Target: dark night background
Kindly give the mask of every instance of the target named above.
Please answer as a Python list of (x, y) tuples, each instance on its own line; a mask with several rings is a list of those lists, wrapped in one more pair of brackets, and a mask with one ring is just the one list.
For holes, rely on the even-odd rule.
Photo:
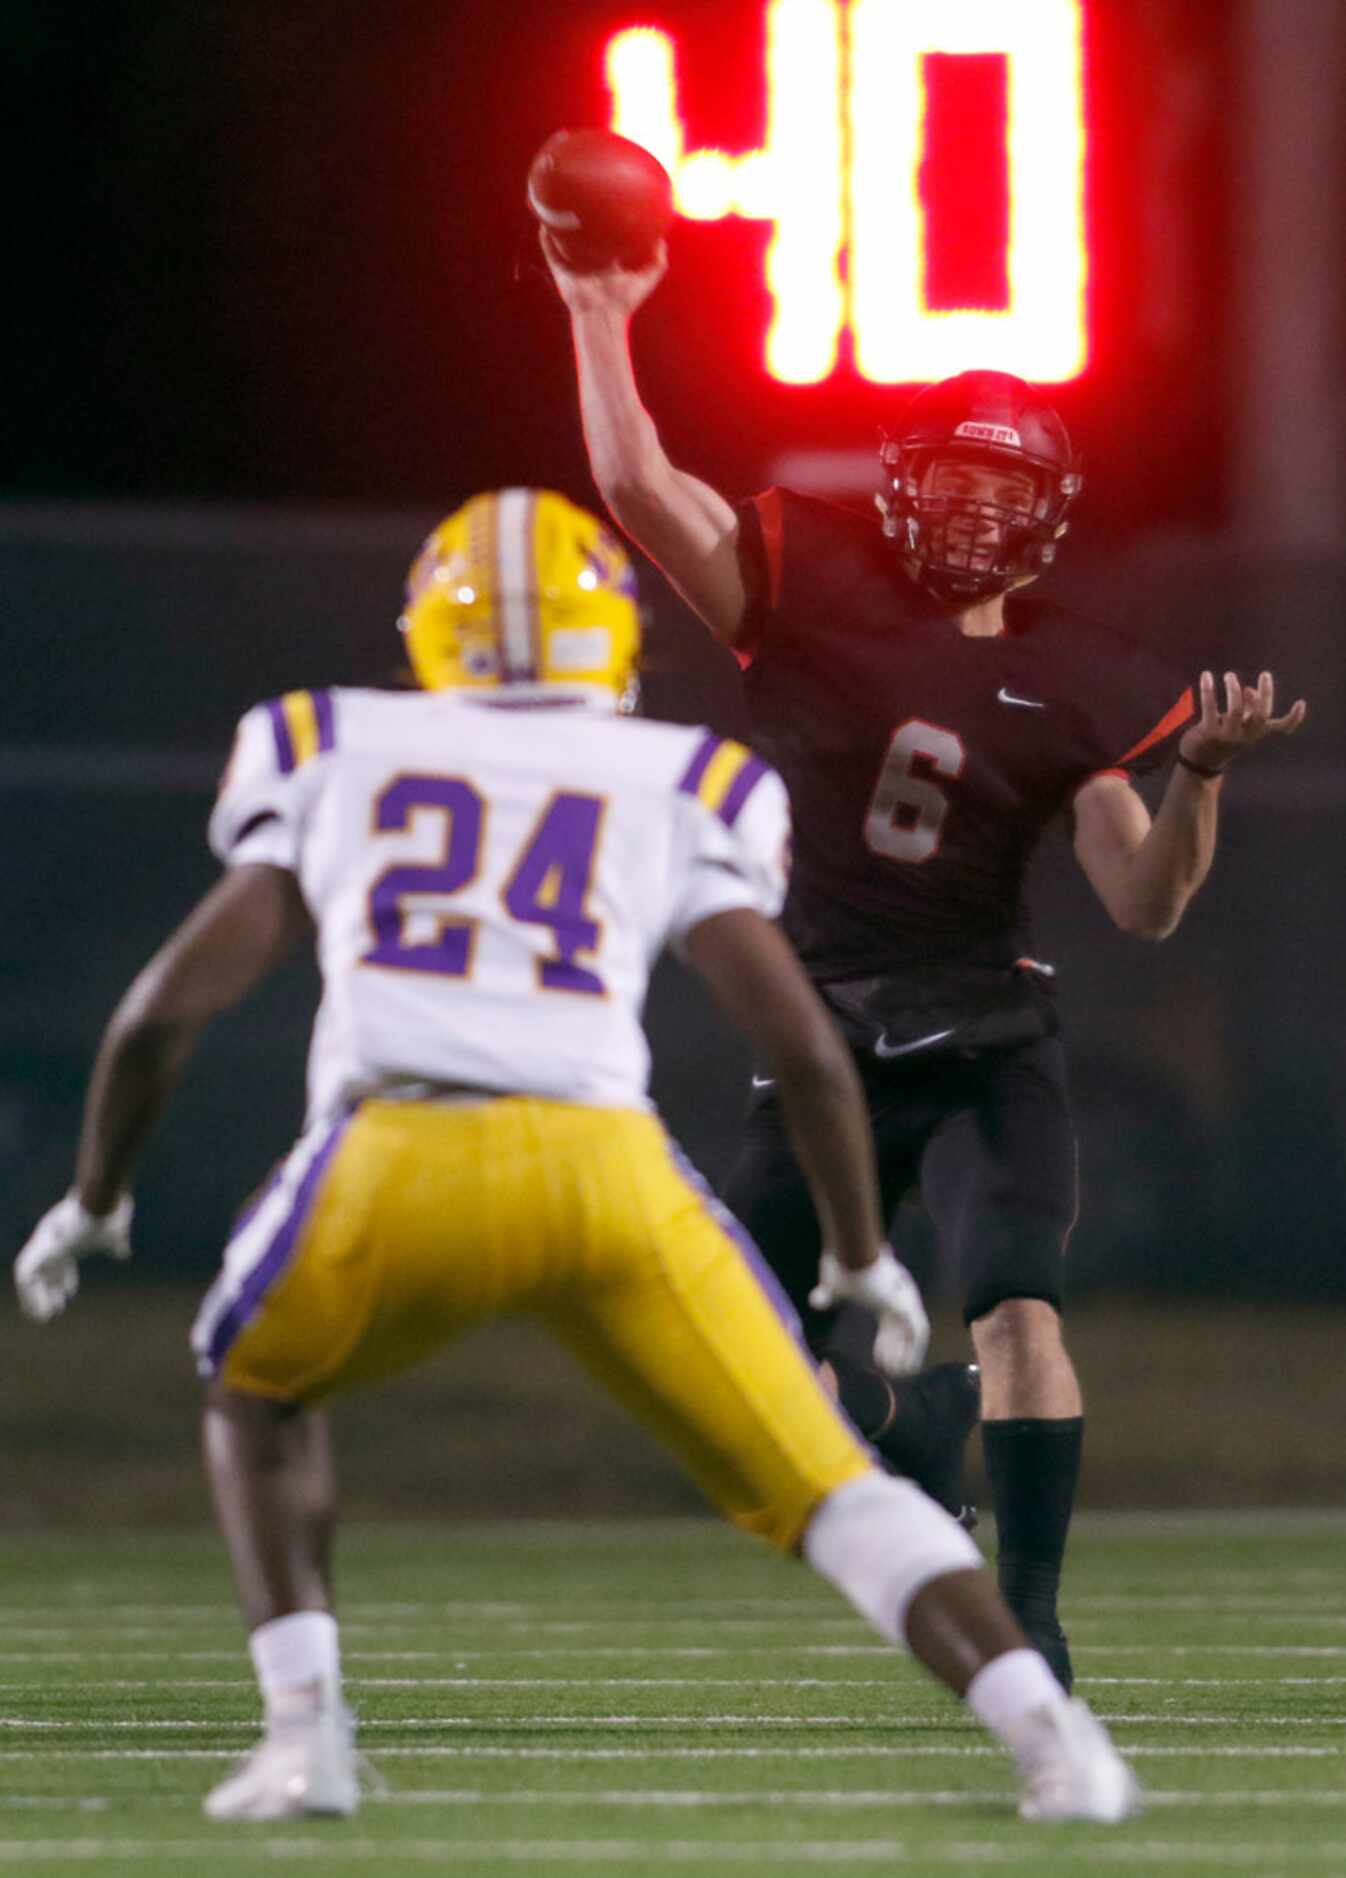
[[(126, 980), (214, 873), (202, 839), (210, 789), (235, 719), (254, 699), (300, 684), (376, 680), (392, 664), (400, 577), (424, 528), (476, 488), (517, 481), (551, 484), (590, 501), (563, 316), (537, 265), (521, 192), (530, 154), (557, 125), (603, 121), (600, 47), (645, 8), (329, 0), (136, 0), (96, 7), (11, 0), (0, 25), (11, 109), (10, 383), (0, 503), (5, 679), (0, 725), (9, 873), (0, 1011), (0, 1217), (14, 1246), (67, 1181), (83, 1082), (101, 1026)], [(1085, 455), (1089, 487), (1054, 590), (1124, 623), (1185, 667), (1270, 664), (1313, 713), (1296, 747), (1261, 752), (1230, 782), (1216, 874), (1179, 935), (1156, 951), (1111, 933), (1056, 837), (1038, 869), (1043, 952), (1060, 960), (1080, 1108), (1086, 1210), (1074, 1243), (1076, 1288), (1346, 1298), (1341, 966), (1346, 795), (1342, 732), (1342, 246), (1341, 33), (1311, 0), (1270, 13), (1256, 0), (1098, 0), (1088, 11), (1093, 360), (1085, 378), (1054, 393)], [(763, 224), (677, 227), (671, 275), (636, 328), (643, 389), (675, 459), (737, 497), (765, 483), (786, 448), (867, 449), (906, 394), (842, 374), (818, 388), (773, 385), (760, 368)], [(231, 1210), (298, 1124), (309, 979), (296, 968), (211, 1036), (140, 1182), (140, 1269), (208, 1269)], [(718, 1174), (733, 1148), (745, 1065), (679, 971), (664, 969), (650, 1006), (661, 1102), (699, 1162)], [(756, 0), (663, 0), (649, 15), (681, 35), (689, 139), (739, 148), (762, 139), (762, 9)], [(648, 700), (656, 713), (738, 727), (732, 671), (648, 569), (653, 624)], [(1323, 36), (1312, 111), (1277, 117), (1255, 36), (1314, 18)], [(1336, 360), (1331, 381), (1282, 391), (1276, 357)], [(1311, 188), (1274, 194), (1312, 136)], [(1275, 290), (1290, 253), (1307, 271), (1288, 314)], [(1295, 490), (1286, 465), (1334, 464)], [(930, 1253), (916, 1216), (904, 1228), (918, 1264)]]
[[(17, 208), (32, 241), (16, 308), (21, 365), (5, 447), (4, 485), (12, 496), (445, 505), (467, 488), (520, 476), (583, 488), (586, 479), (569, 389), (565, 324), (534, 258), (522, 184), (530, 155), (556, 125), (603, 121), (602, 45), (633, 13), (607, 0), (563, 12), (521, 0), (487, 9), (438, 0), (395, 0), (376, 9), (347, 0), (236, 0), (227, 6), (142, 0), (98, 7), (18, 2), (4, 24), (17, 107)], [(1095, 359), (1086, 379), (1059, 394), (1090, 464), (1090, 530), (1113, 537), (1145, 522), (1216, 525), (1227, 501), (1228, 354), (1230, 9), (1214, 0), (1121, 7), (1097, 3), (1087, 13)], [(648, 392), (676, 454), (720, 484), (749, 489), (786, 444), (868, 445), (905, 396), (841, 373), (822, 387), (782, 388), (760, 372), (765, 223), (680, 224), (671, 274), (639, 339)], [(762, 5), (670, 0), (656, 11), (684, 48), (678, 73), (690, 144), (759, 145), (764, 133)]]

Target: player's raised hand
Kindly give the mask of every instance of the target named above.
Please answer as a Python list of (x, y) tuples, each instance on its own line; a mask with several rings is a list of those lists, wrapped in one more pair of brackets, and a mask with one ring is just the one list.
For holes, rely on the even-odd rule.
[(79, 1288), (78, 1260), (98, 1252), (123, 1261), (131, 1256), (129, 1234), (134, 1204), (129, 1195), (123, 1195), (109, 1213), (100, 1216), (89, 1213), (72, 1191), (50, 1209), (39, 1222), (15, 1261), (14, 1276), (21, 1306), (26, 1316), (44, 1323), (60, 1313)]
[(668, 269), (667, 243), (660, 239), (650, 261), (641, 268), (629, 268), (617, 263), (591, 271), (578, 271), (566, 264), (554, 235), (545, 227), (539, 227), (541, 247), (561, 298), (572, 313), (608, 310), (628, 318), (649, 297)]
[(875, 1363), (889, 1375), (901, 1376), (920, 1369), (929, 1343), (930, 1325), (917, 1286), (906, 1268), (885, 1245), (870, 1265), (858, 1269), (846, 1267), (832, 1252), (824, 1251), (820, 1259), (819, 1280), (808, 1300), (815, 1310), (826, 1310), (845, 1300), (856, 1302), (873, 1312), (879, 1321), (874, 1348)]
[(1274, 684), (1271, 673), (1263, 671), (1255, 687), (1243, 684), (1238, 674), (1231, 671), (1224, 674), (1224, 701), (1221, 709), (1215, 675), (1208, 671), (1201, 674), (1199, 689), (1200, 714), (1197, 723), (1187, 730), (1180, 742), (1180, 753), (1190, 762), (1212, 770), (1224, 767), (1231, 759), (1270, 735), (1293, 733), (1305, 719), (1307, 707), (1302, 698), (1280, 717), (1274, 715)]

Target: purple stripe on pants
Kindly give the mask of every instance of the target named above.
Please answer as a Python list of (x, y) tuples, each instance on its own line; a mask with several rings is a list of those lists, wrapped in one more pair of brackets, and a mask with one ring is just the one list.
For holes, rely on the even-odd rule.
[(758, 1285), (787, 1331), (813, 1361), (812, 1354), (807, 1352), (800, 1319), (792, 1302), (746, 1229), (731, 1211), (712, 1192), (702, 1177), (675, 1142), (669, 1139), (670, 1153), (680, 1174), (696, 1191), (716, 1222), (736, 1244)]
[(229, 1235), (230, 1242), (239, 1237), (279, 1185), (284, 1175), (284, 1164), (282, 1161), (267, 1178), (255, 1195), (240, 1211), (234, 1220)]
[(208, 1359), (212, 1372), (216, 1372), (232, 1344), (255, 1312), (267, 1291), (283, 1271), (291, 1256), (318, 1186), (333, 1154), (342, 1139), (349, 1118), (343, 1118), (332, 1130), (328, 1138), (313, 1158), (299, 1186), (289, 1211), (279, 1226), (266, 1250), (244, 1280), (237, 1297), (222, 1317), (210, 1340)]
[[(821, 1359), (808, 1346), (799, 1316), (792, 1302), (747, 1230), (730, 1210), (712, 1192), (702, 1177), (670, 1138), (669, 1147), (678, 1170), (701, 1197), (716, 1221), (735, 1242), (759, 1287), (813, 1370), (818, 1371)], [(883, 1466), (881, 1459), (829, 1391), (825, 1390), (835, 1414), (852, 1436), (873, 1455), (876, 1466)]]

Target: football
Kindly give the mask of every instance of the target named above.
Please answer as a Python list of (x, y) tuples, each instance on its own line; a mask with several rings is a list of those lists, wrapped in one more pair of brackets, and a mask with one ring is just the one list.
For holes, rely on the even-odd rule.
[(647, 264), (671, 223), (674, 211), (671, 180), (659, 161), (643, 147), (611, 131), (591, 128), (555, 132), (539, 150), (529, 169), (527, 195), (531, 210), (553, 237), (567, 266), (579, 272), (592, 272), (614, 263), (633, 269)]

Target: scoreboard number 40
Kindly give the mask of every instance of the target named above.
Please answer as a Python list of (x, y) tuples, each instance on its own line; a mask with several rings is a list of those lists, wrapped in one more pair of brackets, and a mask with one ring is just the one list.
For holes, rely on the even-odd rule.
[[(762, 147), (735, 153), (714, 147), (688, 149), (679, 96), (678, 58), (698, 56), (656, 26), (635, 26), (609, 39), (604, 57), (613, 129), (650, 149), (670, 173), (680, 214), (703, 221), (734, 215), (771, 223), (765, 279), (774, 306), (765, 342), (765, 367), (783, 383), (819, 383), (835, 371), (845, 330), (858, 374), (877, 383), (934, 381), (976, 364), (1047, 384), (1072, 379), (1084, 369), (1088, 356), (1082, 0), (769, 0), (764, 9), (766, 132)], [(977, 304), (947, 305), (931, 289), (965, 183), (940, 191), (940, 170), (956, 165), (959, 137), (940, 142), (941, 100), (947, 98), (960, 61), (978, 61), (980, 108), (964, 114), (963, 127), (990, 156), (968, 186), (979, 196), (990, 186), (1004, 201), (987, 237), (999, 251), (981, 258), (998, 285)]]

